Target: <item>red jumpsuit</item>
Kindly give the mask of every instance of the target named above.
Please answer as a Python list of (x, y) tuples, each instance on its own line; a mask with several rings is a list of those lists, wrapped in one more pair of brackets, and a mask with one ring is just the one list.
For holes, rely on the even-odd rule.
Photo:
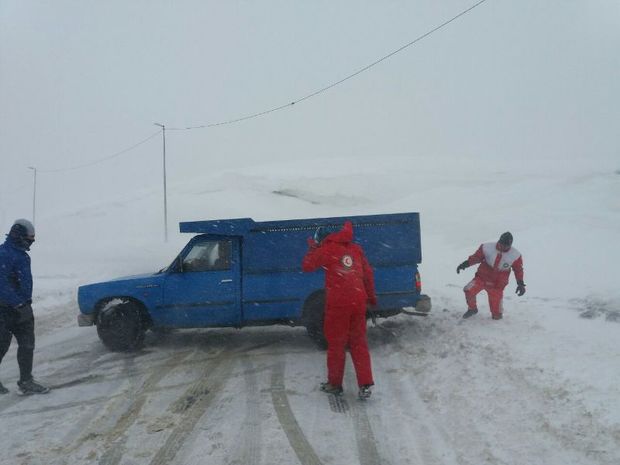
[(358, 385), (373, 385), (370, 356), (366, 336), (366, 309), (368, 303), (375, 305), (376, 301), (373, 272), (360, 246), (353, 243), (353, 230), (351, 222), (346, 221), (341, 231), (330, 234), (318, 245), (309, 238), (310, 247), (303, 260), (302, 268), (306, 273), (322, 267), (325, 271), (326, 305), (324, 323), (324, 333), (328, 344), (327, 355), (328, 383), (334, 386), (342, 386), (345, 366), (345, 350), (348, 345), (356, 372)]
[(468, 258), (469, 266), (480, 263), (474, 278), (464, 288), (467, 305), (470, 310), (477, 309), (476, 296), (482, 289), (487, 292), (490, 309), (493, 315), (500, 315), (504, 312), (502, 302), (504, 289), (508, 283), (511, 269), (513, 270), (517, 281), (523, 281), (523, 262), (520, 252), (512, 246), (506, 253), (499, 250), (495, 242), (482, 244), (475, 253)]

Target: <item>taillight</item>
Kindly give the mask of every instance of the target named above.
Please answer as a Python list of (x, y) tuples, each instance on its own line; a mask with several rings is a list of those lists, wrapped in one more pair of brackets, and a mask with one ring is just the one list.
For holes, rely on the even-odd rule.
[(420, 292), (422, 288), (422, 284), (420, 274), (421, 273), (417, 272), (415, 274), (415, 286), (417, 291)]

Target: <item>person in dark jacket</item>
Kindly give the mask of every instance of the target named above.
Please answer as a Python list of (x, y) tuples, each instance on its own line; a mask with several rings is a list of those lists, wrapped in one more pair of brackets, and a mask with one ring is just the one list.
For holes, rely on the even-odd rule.
[[(0, 247), (0, 363), (10, 346), (13, 335), (18, 342), (17, 359), (20, 371), (20, 378), (17, 384), (20, 391), (24, 394), (40, 394), (50, 392), (48, 388), (34, 381), (32, 374), (33, 356), (35, 343), (34, 326), (34, 319), (32, 307), (32, 291), (33, 285), (30, 258), (27, 252), (35, 239), (35, 228), (28, 220), (18, 219), (12, 226), (6, 240)], [(0, 383), (0, 394), (5, 394), (9, 391)]]
[(368, 305), (376, 305), (373, 271), (366, 258), (361, 246), (353, 243), (353, 229), (351, 221), (347, 221), (341, 230), (328, 235), (324, 239), (320, 237), (308, 239), (309, 249), (302, 262), (303, 272), (310, 272), (322, 267), (325, 271), (326, 304), (324, 322), (324, 334), (328, 344), (327, 357), (328, 381), (321, 384), (321, 391), (338, 395), (343, 392), (342, 385), (343, 381), (346, 355), (345, 350), (348, 345), (356, 372), (360, 398), (367, 399), (371, 393), (370, 389), (374, 384), (366, 335), (366, 313)]
[(457, 267), (457, 273), (475, 264), (480, 264), (474, 277), (464, 288), (468, 310), (463, 314), (463, 318), (468, 318), (478, 313), (476, 295), (484, 289), (487, 293), (491, 313), (494, 320), (503, 319), (503, 292), (509, 281), (510, 271), (514, 272), (517, 283), (516, 294), (522, 296), (525, 292), (525, 288), (522, 256), (520, 252), (512, 246), (514, 236), (509, 232), (504, 232), (496, 243), (492, 242), (482, 244), (475, 253)]

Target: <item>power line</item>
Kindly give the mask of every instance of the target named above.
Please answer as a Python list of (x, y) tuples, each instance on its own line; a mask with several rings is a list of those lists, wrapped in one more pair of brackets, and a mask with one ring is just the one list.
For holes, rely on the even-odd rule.
[(37, 171), (44, 173), (48, 173), (65, 172), (75, 170), (92, 166), (101, 163), (119, 156), (132, 150), (145, 143), (161, 133), (161, 129), (146, 138), (140, 141), (133, 145), (111, 155), (95, 160), (91, 162), (73, 166), (65, 168), (53, 169), (44, 170), (40, 169)]
[(185, 127), (178, 127), (167, 128), (168, 130), (181, 131), (208, 128), (236, 123), (258, 117), (287, 108), (316, 96), (353, 78), (375, 66), (420, 41), (468, 13), (486, 1), (487, 0), (480, 0), (480, 1), (451, 18), (406, 44), (347, 76), (294, 101), (266, 110), (234, 119), (214, 123)]
[[(408, 48), (439, 30), (468, 13), (486, 1), (487, 0), (481, 0), (437, 26), (404, 45), (345, 77), (295, 100), (285, 104), (269, 109), (237, 118), (214, 123), (185, 127), (167, 127), (168, 130), (179, 131), (209, 128), (219, 126), (232, 124), (266, 115), (292, 106), (314, 97), (347, 81), (355, 77)], [(135, 144), (108, 156), (86, 163), (65, 168), (51, 169), (43, 169), (37, 170), (42, 173), (52, 173), (72, 171), (96, 165), (124, 154), (134, 149), (150, 140), (163, 131), (157, 131)]]

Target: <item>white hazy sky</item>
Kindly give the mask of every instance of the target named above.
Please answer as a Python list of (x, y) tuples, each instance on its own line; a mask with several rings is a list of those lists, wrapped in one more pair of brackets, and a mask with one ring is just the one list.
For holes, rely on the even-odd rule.
[[(87, 168), (69, 169), (113, 155), (157, 132), (154, 121), (177, 127), (216, 123), (263, 111), (293, 101), (340, 79), (404, 45), (476, 3), (472, 0), (360, 1), (262, 1), (54, 0), (0, 0), (0, 221), (4, 226), (17, 216), (30, 217), (32, 206), (32, 173), (27, 166), (38, 167), (37, 218), (53, 206), (66, 205), (68, 210), (95, 200), (131, 197), (161, 189), (161, 137), (157, 136), (128, 153)], [(207, 172), (282, 160), (337, 157), (394, 156), (436, 158), (439, 164), (456, 158), (496, 169), (506, 160), (551, 158), (563, 163), (589, 158), (596, 165), (620, 169), (620, 2), (616, 0), (487, 0), (468, 14), (361, 75), (300, 104), (266, 116), (236, 124), (167, 134), (169, 188)]]

